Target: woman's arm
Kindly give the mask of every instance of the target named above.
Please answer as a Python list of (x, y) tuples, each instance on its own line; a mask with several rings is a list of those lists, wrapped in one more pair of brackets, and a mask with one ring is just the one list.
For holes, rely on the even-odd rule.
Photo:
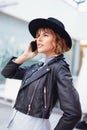
[(14, 62), (14, 59), (18, 58), (16, 57), (12, 57), (6, 65), (1, 72), (2, 75), (6, 78), (20, 79), (22, 79), (25, 73), (26, 69), (19, 66), (22, 64), (18, 64)]
[(76, 90), (73, 85), (72, 78), (71, 74), (70, 73), (69, 68), (65, 65), (60, 65), (60, 67), (56, 75), (57, 86), (58, 94), (60, 105), (60, 107), (64, 113), (63, 114), (57, 125), (54, 130), (72, 130), (78, 121), (80, 120), (82, 112), (81, 113), (81, 108), (79, 98), (79, 96)]
[(30, 43), (29, 43), (26, 48), (23, 54), (17, 58), (16, 57), (13, 61), (18, 64), (21, 64), (30, 59), (34, 57), (38, 54), (38, 51), (37, 50), (33, 52), (32, 52), (31, 48)]
[(27, 70), (25, 66), (25, 68), (19, 67), (21, 64), (30, 59), (34, 57), (38, 54), (37, 50), (33, 52), (32, 53), (30, 44), (28, 44), (24, 52), (21, 56), (17, 57), (12, 57), (10, 61), (8, 62), (4, 68), (1, 73), (2, 73), (2, 74), (5, 78), (9, 78), (22, 79), (24, 75), (26, 70)]

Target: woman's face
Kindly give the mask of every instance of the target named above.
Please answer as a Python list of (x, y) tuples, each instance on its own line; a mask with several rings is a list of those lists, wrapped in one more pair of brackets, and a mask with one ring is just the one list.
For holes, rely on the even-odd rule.
[(43, 53), (47, 56), (45, 57), (49, 57), (55, 55), (55, 51), (54, 51), (56, 47), (56, 43), (55, 40), (56, 42), (55, 37), (55, 33), (50, 29), (45, 29), (41, 28), (37, 31), (36, 36), (36, 38), (38, 50), (39, 53)]

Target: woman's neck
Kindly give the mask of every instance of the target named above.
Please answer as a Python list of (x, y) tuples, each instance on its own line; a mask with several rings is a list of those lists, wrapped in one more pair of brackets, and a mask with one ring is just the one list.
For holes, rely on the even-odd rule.
[(46, 64), (55, 57), (59, 55), (56, 54), (49, 57), (46, 57), (45, 61), (45, 65)]

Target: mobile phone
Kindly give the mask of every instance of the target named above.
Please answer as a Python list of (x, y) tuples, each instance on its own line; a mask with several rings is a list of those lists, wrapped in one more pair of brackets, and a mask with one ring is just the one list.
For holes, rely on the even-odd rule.
[(31, 43), (31, 47), (32, 51), (33, 52), (37, 50), (37, 45), (36, 41), (32, 41)]

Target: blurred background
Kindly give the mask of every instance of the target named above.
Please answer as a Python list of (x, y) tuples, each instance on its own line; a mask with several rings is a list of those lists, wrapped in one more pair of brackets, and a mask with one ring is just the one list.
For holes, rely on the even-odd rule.
[[(87, 28), (86, 30), (87, 24), (87, 0), (35, 0), (0, 0), (0, 72), (8, 61), (12, 56), (19, 56), (24, 50), (27, 44), (33, 39), (30, 34), (28, 30), (28, 24), (32, 19), (42, 17), (42, 18), (53, 17), (57, 18), (64, 23), (66, 29), (71, 36), (73, 45), (71, 50), (65, 54), (66, 59), (70, 66), (70, 69), (73, 76), (73, 82), (79, 93), (83, 112), (83, 114), (87, 112), (87, 106), (86, 97), (87, 99), (86, 92), (86, 88), (85, 90), (87, 79), (86, 80), (87, 62), (86, 64), (87, 56)], [(12, 108), (14, 104), (16, 96), (20, 86), (21, 81), (17, 80), (14, 80), (6, 79), (0, 74), (0, 126), (1, 128), (5, 127), (11, 114), (12, 114)], [(40, 54), (31, 60), (25, 63), (25, 65), (30, 64), (32, 64), (39, 61), (43, 61), (45, 56)], [(52, 128), (55, 126), (56, 120), (56, 119), (51, 116)], [(53, 113), (55, 114), (57, 110), (56, 110), (58, 106), (57, 105)], [(60, 116), (61, 112), (58, 111)], [(57, 117), (58, 118), (61, 116)]]

